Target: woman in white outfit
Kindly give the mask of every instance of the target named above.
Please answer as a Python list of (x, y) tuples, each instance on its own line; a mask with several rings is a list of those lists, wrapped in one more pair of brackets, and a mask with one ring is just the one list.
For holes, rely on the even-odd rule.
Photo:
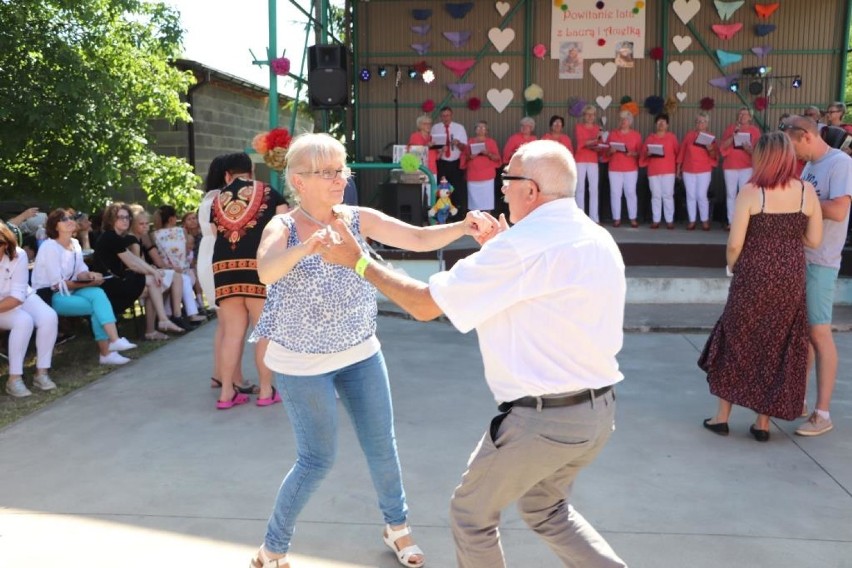
[(43, 391), (54, 390), (56, 386), (49, 376), (53, 350), (57, 336), (58, 316), (28, 285), (29, 272), (27, 255), (17, 244), (15, 234), (4, 224), (0, 222), (0, 329), (10, 330), (8, 344), (9, 374), (6, 386), (6, 393), (17, 398), (27, 397), (32, 394), (23, 382), (23, 364), (28, 345), (35, 327), (36, 331), (37, 369), (32, 385)]
[(586, 181), (588, 178), (588, 186), (589, 200), (588, 215), (594, 222), (599, 222), (599, 207), (598, 188), (600, 147), (602, 140), (601, 130), (597, 123), (597, 112), (595, 106), (587, 105), (583, 108), (582, 121), (575, 125), (575, 160), (577, 167), (577, 183), (575, 191), (575, 199), (579, 209), (584, 210), (585, 204)]

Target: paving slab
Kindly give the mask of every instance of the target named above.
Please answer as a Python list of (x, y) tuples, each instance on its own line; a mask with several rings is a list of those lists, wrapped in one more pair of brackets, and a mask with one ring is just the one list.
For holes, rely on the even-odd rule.
[[(94, 567), (244, 566), (262, 539), (275, 492), (294, 457), (293, 437), (283, 408), (244, 406), (227, 411), (215, 411), (216, 392), (208, 384), (215, 321), (0, 431), (0, 568), (15, 568), (49, 564)], [(716, 437), (701, 427), (701, 419), (713, 414), (715, 403), (695, 362), (706, 337), (705, 333), (628, 333), (620, 361), (627, 379), (618, 388), (617, 430), (597, 461), (582, 473), (575, 487), (574, 503), (632, 567), (664, 568), (852, 566), (852, 390), (848, 369), (852, 368), (852, 334), (837, 334), (841, 371), (832, 411), (836, 431), (808, 440), (791, 435), (797, 424), (774, 420), (769, 444), (757, 444), (747, 433), (754, 414), (735, 409), (729, 438)], [(397, 317), (380, 317), (379, 330), (391, 376), (401, 459), (415, 535), (433, 568), (455, 567), (447, 504), (468, 457), (496, 409), (484, 381), (475, 334), (461, 335), (445, 322), (419, 323)], [(293, 568), (391, 568), (399, 565), (380, 540), (382, 525), (366, 466), (349, 422), (342, 419), (337, 464), (301, 516), (293, 544)], [(501, 531), (509, 567), (531, 568), (559, 566), (558, 560), (510, 508), (504, 514)], [(247, 353), (244, 366), (247, 377), (255, 377)]]

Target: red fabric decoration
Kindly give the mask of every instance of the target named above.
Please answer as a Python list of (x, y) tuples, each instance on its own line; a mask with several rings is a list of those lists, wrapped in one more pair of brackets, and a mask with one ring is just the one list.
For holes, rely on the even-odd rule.
[(715, 102), (713, 98), (709, 97), (705, 97), (700, 100), (700, 108), (705, 111), (711, 111), (715, 106)]
[(432, 99), (428, 99), (422, 103), (421, 107), (423, 111), (428, 113), (433, 111), (435, 107), (435, 103)]
[(664, 53), (663, 48), (658, 46), (651, 49), (649, 53), (650, 58), (656, 61), (662, 60)]
[(766, 109), (768, 105), (768, 99), (765, 97), (759, 97), (754, 100), (754, 108), (759, 111), (762, 111)]
[(474, 111), (479, 110), (481, 106), (481, 101), (479, 98), (475, 97), (471, 97), (468, 101), (467, 105), (469, 110)]
[(606, 40), (602, 38), (600, 39), (598, 39), (597, 42), (598, 46), (603, 46), (606, 44)]

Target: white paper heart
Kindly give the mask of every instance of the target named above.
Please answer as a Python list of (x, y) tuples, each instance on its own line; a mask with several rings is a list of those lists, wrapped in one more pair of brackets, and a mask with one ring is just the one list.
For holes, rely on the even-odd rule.
[(687, 97), (687, 93), (685, 92), (677, 92), (676, 95), (677, 99), (681, 102), (683, 102)]
[(685, 25), (699, 12), (701, 5), (699, 0), (675, 0), (672, 5), (674, 11)]
[(692, 38), (689, 36), (683, 36), (675, 35), (672, 39), (674, 45), (679, 53), (681, 53), (689, 47), (692, 43)]
[(589, 70), (591, 74), (598, 82), (601, 86), (605, 86), (610, 81), (617, 71), (617, 65), (613, 62), (608, 62), (604, 64), (597, 62), (591, 64)]
[(498, 113), (502, 113), (504, 110), (512, 100), (514, 95), (511, 89), (506, 88), (502, 90), (492, 88), (487, 91), (486, 97), (491, 104)]
[(488, 33), (488, 37), (498, 52), (503, 52), (515, 38), (515, 33), (513, 29), (509, 28), (501, 30), (498, 28), (491, 28)]
[(669, 75), (680, 85), (682, 86), (695, 70), (692, 61), (687, 60), (682, 62), (678, 61), (673, 61), (669, 63), (667, 67)]
[(612, 102), (612, 96), (607, 95), (605, 96), (599, 96), (596, 98), (596, 102), (601, 109), (605, 110), (609, 107)]
[(505, 62), (493, 62), (490, 67), (495, 76), (499, 79), (502, 79), (509, 70), (510, 68), (509, 64)]
[(498, 1), (495, 5), (496, 8), (501, 17), (507, 13), (512, 6), (507, 2)]

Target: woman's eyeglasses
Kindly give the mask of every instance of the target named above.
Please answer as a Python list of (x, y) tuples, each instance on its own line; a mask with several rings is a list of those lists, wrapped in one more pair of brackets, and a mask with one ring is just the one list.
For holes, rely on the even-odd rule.
[(63, 216), (58, 220), (61, 222), (73, 221), (75, 220), (73, 217), (69, 216)]
[(130, 220), (131, 217), (128, 215), (116, 215), (116, 220)]
[(315, 175), (325, 180), (334, 180), (340, 177), (347, 179), (350, 177), (352, 172), (350, 168), (345, 167), (343, 168), (334, 170), (326, 169), (320, 171), (304, 172), (297, 172), (301, 175)]

